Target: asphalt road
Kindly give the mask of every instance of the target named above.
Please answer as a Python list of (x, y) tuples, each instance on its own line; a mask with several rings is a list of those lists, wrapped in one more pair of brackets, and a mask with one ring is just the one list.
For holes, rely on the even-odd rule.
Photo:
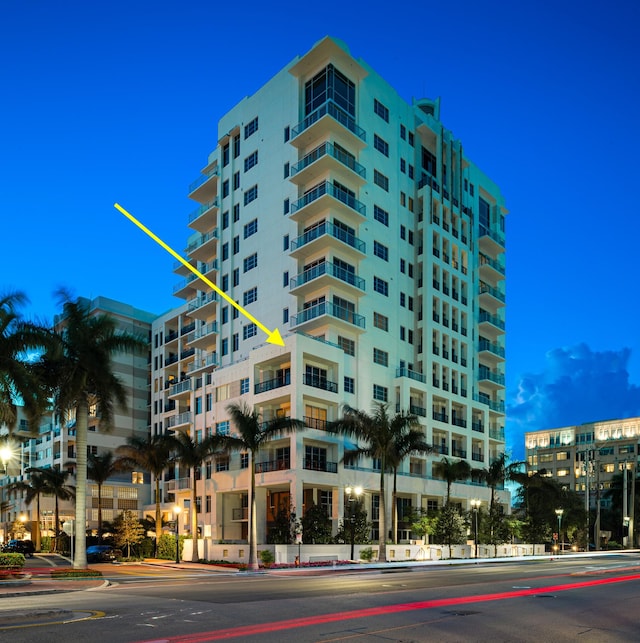
[(0, 628), (3, 612), (17, 608), (65, 610), (59, 617), (24, 627), (28, 622), (6, 624), (10, 629), (0, 630), (0, 639), (15, 643), (36, 641), (119, 642), (126, 643), (160, 641), (191, 643), (220, 640), (257, 641), (367, 641), (560, 641), (640, 641), (640, 557), (634, 554), (602, 557), (449, 567), (424, 567), (407, 571), (331, 572), (322, 576), (225, 574), (133, 566), (103, 568), (113, 585), (99, 591), (0, 599)]

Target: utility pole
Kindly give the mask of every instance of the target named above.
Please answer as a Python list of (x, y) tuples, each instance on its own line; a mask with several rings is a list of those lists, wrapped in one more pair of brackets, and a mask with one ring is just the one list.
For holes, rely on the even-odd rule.
[(625, 459), (623, 463), (623, 506), (622, 510), (623, 528), (622, 548), (626, 549), (628, 545), (628, 537), (624, 536), (624, 527), (628, 526), (628, 481), (627, 460)]

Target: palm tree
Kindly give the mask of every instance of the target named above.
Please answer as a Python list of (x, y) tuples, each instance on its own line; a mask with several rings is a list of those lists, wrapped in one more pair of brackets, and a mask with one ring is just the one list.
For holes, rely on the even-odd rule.
[(37, 383), (29, 363), (25, 361), (25, 353), (30, 349), (41, 349), (49, 343), (48, 333), (43, 327), (23, 320), (17, 309), (28, 301), (25, 295), (19, 291), (0, 296), (0, 424), (6, 424), (10, 430), (15, 427), (17, 420), (16, 400), (20, 399), (30, 421), (37, 421), (46, 405), (46, 399)]
[[(363, 446), (344, 454), (344, 462), (352, 462), (363, 456), (378, 460), (380, 465), (379, 536), (379, 550), (378, 561), (386, 562), (386, 522), (385, 477), (387, 472), (398, 467), (402, 460), (398, 460), (403, 440), (401, 436), (406, 435), (415, 430), (416, 417), (401, 412), (390, 418), (388, 414), (388, 404), (376, 403), (372, 414), (344, 405), (342, 418), (330, 424), (328, 430), (343, 434), (364, 442)], [(418, 439), (412, 435), (411, 439)]]
[[(52, 547), (52, 551), (57, 551), (58, 547), (58, 538), (60, 530), (59, 509), (59, 500), (68, 501), (76, 497), (76, 489), (71, 485), (67, 485), (67, 480), (72, 474), (68, 471), (60, 471), (56, 469), (46, 468), (33, 468), (41, 474), (45, 482), (45, 494), (53, 496), (55, 501), (54, 518), (54, 539)], [(76, 523), (76, 534), (79, 530), (85, 532), (84, 523)]]
[(196, 490), (197, 472), (208, 457), (212, 455), (216, 447), (216, 436), (209, 436), (200, 442), (195, 441), (190, 435), (185, 432), (176, 432), (175, 436), (171, 436), (171, 441), (175, 454), (175, 459), (183, 466), (190, 469), (192, 478), (191, 487), (192, 491), (191, 504), (191, 533), (193, 542), (192, 555), (192, 562), (199, 562), (198, 543), (198, 532), (197, 509), (196, 503), (197, 495)]
[(98, 536), (99, 542), (102, 542), (102, 488), (105, 482), (116, 473), (121, 470), (119, 463), (114, 457), (112, 451), (107, 451), (100, 455), (89, 454), (87, 464), (87, 478), (95, 482), (97, 486), (98, 500)]
[(141, 351), (147, 346), (146, 341), (128, 333), (118, 331), (116, 321), (108, 315), (92, 315), (86, 300), (72, 300), (64, 290), (61, 294), (63, 305), (61, 328), (56, 334), (56, 345), (46, 352), (41, 361), (40, 370), (51, 388), (56, 412), (60, 416), (75, 414), (76, 430), (76, 479), (77, 487), (75, 517), (76, 523), (74, 568), (86, 568), (86, 492), (87, 470), (87, 443), (89, 408), (95, 403), (102, 428), (108, 428), (112, 422), (115, 405), (126, 409), (127, 393), (125, 388), (113, 372), (112, 359), (116, 353)]
[(480, 472), (481, 479), (485, 481), (491, 492), (489, 511), (492, 516), (495, 502), (495, 493), (498, 487), (502, 487), (505, 483), (516, 479), (521, 470), (523, 463), (519, 462), (508, 463), (509, 456), (503, 452), (498, 457), (493, 460), (488, 469), (485, 469)]
[(127, 438), (127, 444), (117, 448), (116, 453), (120, 467), (127, 470), (141, 469), (148, 472), (155, 478), (155, 532), (154, 555), (157, 556), (158, 541), (162, 533), (162, 519), (160, 485), (161, 480), (164, 473), (172, 462), (171, 441), (164, 435), (149, 436), (142, 438), (134, 436)]
[(257, 552), (257, 526), (255, 464), (259, 451), (270, 439), (279, 434), (292, 432), (305, 427), (304, 422), (286, 417), (278, 417), (263, 422), (258, 411), (245, 404), (231, 403), (226, 409), (237, 432), (235, 436), (227, 435), (221, 435), (215, 436), (219, 448), (224, 452), (239, 451), (247, 451), (250, 455), (249, 467), (250, 471), (250, 500), (249, 523), (249, 555), (248, 568), (254, 570), (258, 569)]
[(48, 489), (47, 481), (41, 470), (36, 468), (30, 468), (26, 470), (29, 475), (28, 481), (18, 481), (13, 483), (8, 486), (8, 490), (23, 492), (25, 504), (29, 505), (36, 499), (36, 514), (37, 518), (36, 523), (37, 527), (36, 530), (35, 547), (38, 552), (41, 548), (41, 532), (40, 528), (41, 520), (41, 516), (40, 499), (41, 495), (47, 493)]
[(392, 420), (391, 424), (393, 431), (393, 436), (389, 452), (389, 464), (393, 474), (392, 508), (393, 536), (394, 544), (397, 544), (398, 528), (397, 485), (397, 473), (403, 461), (410, 455), (423, 454), (430, 454), (434, 452), (434, 447), (425, 441), (423, 431), (420, 427), (417, 416), (410, 414), (397, 414)]
[(449, 505), (452, 483), (461, 480), (468, 479), (471, 475), (471, 467), (465, 460), (451, 460), (445, 457), (443, 457), (437, 465), (437, 469), (438, 473), (445, 481), (447, 485), (446, 500), (445, 505)]

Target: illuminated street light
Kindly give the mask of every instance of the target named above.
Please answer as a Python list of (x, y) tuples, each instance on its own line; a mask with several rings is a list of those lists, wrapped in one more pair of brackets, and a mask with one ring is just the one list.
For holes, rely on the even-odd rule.
[[(556, 516), (557, 514), (558, 524), (558, 540), (560, 540), (561, 536), (561, 530), (562, 518), (564, 511), (564, 510), (560, 508), (555, 510)], [(564, 548), (563, 545), (564, 545), (564, 541), (562, 539), (561, 544), (560, 552), (562, 552)]]
[(348, 501), (350, 505), (350, 545), (351, 547), (350, 560), (354, 560), (355, 530), (355, 503), (363, 491), (362, 487), (358, 486), (355, 487), (347, 486), (344, 491), (348, 494)]
[(173, 507), (173, 511), (175, 515), (175, 527), (176, 549), (176, 561), (175, 559), (176, 564), (180, 564), (179, 545), (179, 516), (182, 510), (178, 504)]
[(475, 518), (475, 529), (474, 533), (475, 551), (475, 558), (479, 557), (478, 556), (478, 514), (481, 503), (480, 499), (475, 498), (470, 500), (470, 502)]

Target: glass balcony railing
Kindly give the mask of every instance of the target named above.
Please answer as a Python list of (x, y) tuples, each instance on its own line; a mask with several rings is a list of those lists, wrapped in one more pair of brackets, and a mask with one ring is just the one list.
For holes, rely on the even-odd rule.
[(480, 252), (479, 258), (479, 262), (480, 266), (487, 265), (491, 267), (498, 272), (504, 275), (506, 271), (505, 266), (497, 260), (490, 257)]
[(353, 156), (346, 154), (330, 142), (325, 142), (307, 154), (299, 161), (291, 167), (291, 176), (295, 175), (324, 156), (328, 155), (334, 158), (357, 174), (363, 178), (367, 177), (365, 167), (358, 163)]
[(505, 350), (503, 347), (496, 343), (491, 342), (485, 339), (480, 339), (478, 346), (478, 351), (487, 351), (492, 353), (500, 357), (505, 357)]
[(480, 311), (479, 318), (480, 323), (486, 322), (491, 324), (494, 326), (503, 330), (505, 329), (505, 322), (496, 315), (493, 315), (486, 311)]
[(186, 252), (189, 254), (202, 246), (206, 243), (213, 239), (218, 239), (219, 235), (218, 229), (217, 228), (205, 234), (200, 235), (198, 239), (187, 246)]
[(490, 238), (501, 247), (505, 247), (505, 240), (504, 236), (497, 232), (491, 230), (485, 226), (480, 225), (479, 230), (479, 239), (486, 236)]
[(326, 274), (332, 276), (361, 290), (365, 290), (365, 280), (358, 276), (354, 273), (330, 262), (323, 262), (306, 270), (290, 280), (290, 286), (292, 289), (300, 286)]
[(350, 115), (331, 100), (329, 100), (312, 112), (292, 129), (292, 138), (295, 138), (326, 115), (330, 116), (363, 141), (366, 141), (366, 132), (360, 127)]
[(291, 327), (302, 324), (324, 315), (328, 315), (347, 322), (359, 328), (365, 328), (365, 320), (364, 316), (360, 315), (349, 309), (341, 307), (329, 302), (323, 302), (299, 311), (296, 315), (291, 317)]
[(357, 212), (362, 216), (366, 216), (366, 206), (358, 200), (349, 192), (343, 189), (337, 187), (328, 181), (321, 183), (308, 192), (299, 199), (291, 204), (290, 211), (292, 214), (327, 194), (338, 200)]
[[(188, 312), (192, 312), (210, 303), (215, 302), (219, 300), (218, 294), (215, 292), (211, 292), (203, 296), (195, 298), (189, 301), (187, 308)], [(193, 330), (193, 328), (190, 329)]]
[(480, 369), (479, 374), (479, 380), (487, 380), (503, 386), (505, 385), (505, 377), (503, 374), (486, 369)]
[(190, 194), (207, 181), (214, 176), (219, 176), (219, 169), (220, 168), (216, 167), (208, 172), (200, 176), (194, 181), (190, 184), (188, 190), (188, 194)]
[(304, 234), (291, 241), (289, 250), (293, 251), (325, 235), (333, 237), (364, 254), (366, 253), (366, 244), (350, 232), (348, 232), (332, 223), (323, 220), (323, 222), (306, 231)]
[(191, 379), (187, 379), (171, 386), (169, 393), (170, 396), (180, 394), (186, 392), (191, 391)]
[(499, 291), (498, 289), (483, 282), (480, 282), (479, 289), (479, 294), (481, 295), (486, 293), (490, 295), (496, 299), (504, 303), (506, 300), (505, 294)]
[(189, 224), (195, 220), (201, 216), (206, 212), (213, 208), (217, 208), (219, 203), (218, 199), (216, 198), (200, 206), (190, 213), (188, 218)]
[(407, 377), (414, 380), (422, 383), (426, 382), (426, 377), (424, 374), (413, 371), (407, 368), (403, 367), (404, 368), (396, 368), (396, 377)]

